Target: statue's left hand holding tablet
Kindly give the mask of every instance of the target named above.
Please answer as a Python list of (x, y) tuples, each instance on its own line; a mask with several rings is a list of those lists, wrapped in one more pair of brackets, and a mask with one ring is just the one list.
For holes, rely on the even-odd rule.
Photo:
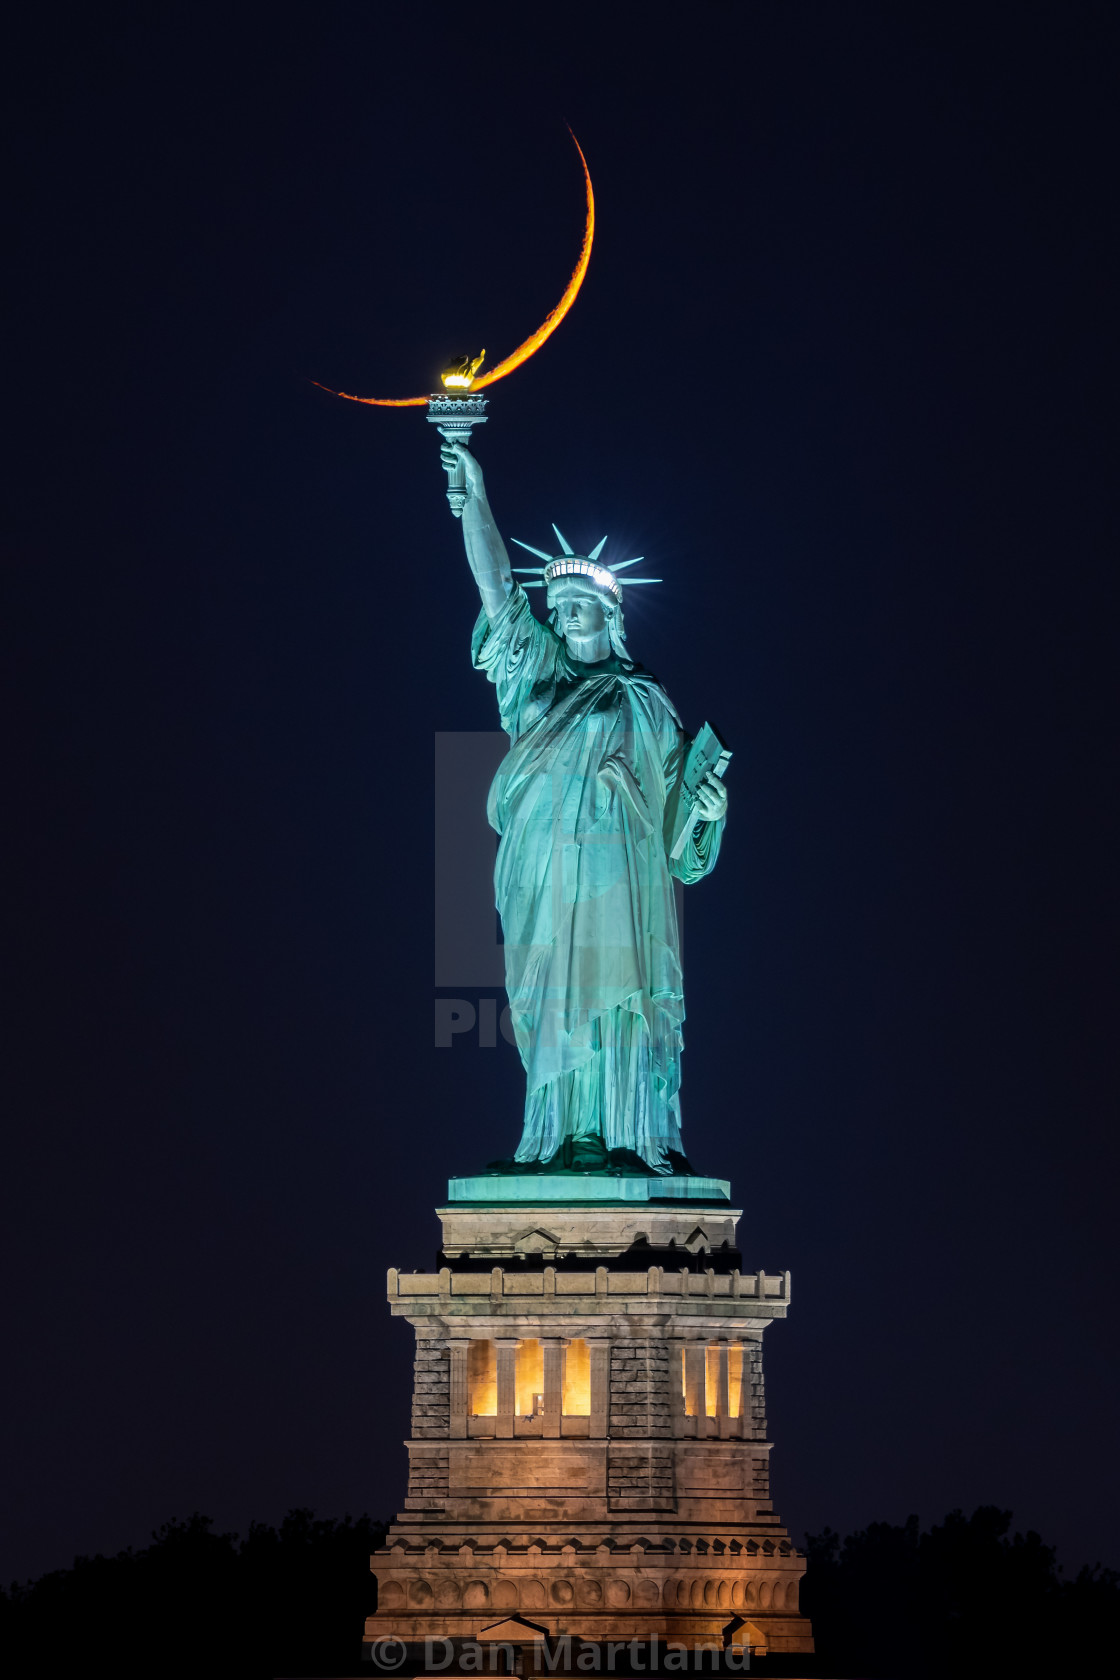
[(711, 772), (708, 772), (698, 788), (694, 813), (697, 821), (715, 821), (727, 815), (728, 793), (725, 784)]

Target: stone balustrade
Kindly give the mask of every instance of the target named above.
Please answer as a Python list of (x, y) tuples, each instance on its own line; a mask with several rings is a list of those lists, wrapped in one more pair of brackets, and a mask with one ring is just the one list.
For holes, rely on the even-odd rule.
[(788, 1308), (790, 1297), (790, 1273), (755, 1273), (673, 1270), (656, 1265), (640, 1272), (621, 1272), (599, 1267), (594, 1271), (569, 1271), (547, 1266), (539, 1272), (513, 1271), (497, 1266), (486, 1272), (458, 1272), (446, 1266), (435, 1273), (405, 1272), (393, 1267), (388, 1270), (387, 1291), (390, 1304), (424, 1297), (502, 1299), (597, 1297), (672, 1297), (699, 1300), (752, 1300), (762, 1307)]

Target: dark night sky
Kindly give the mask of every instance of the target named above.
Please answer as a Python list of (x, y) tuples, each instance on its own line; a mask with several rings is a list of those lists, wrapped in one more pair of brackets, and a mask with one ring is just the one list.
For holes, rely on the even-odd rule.
[(384, 1307), (384, 1268), (431, 1264), (445, 1177), (510, 1151), (519, 1131), (520, 1071), (509, 1049), (432, 1048), (432, 732), (496, 727), (493, 693), (467, 658), (475, 599), (423, 413), (376, 412), (329, 399), (308, 378), (386, 396), (423, 390), (449, 352), (511, 349), (554, 304), (578, 250), (582, 187), (564, 121), (584, 144), (598, 195), (600, 232), (585, 289), (560, 333), (493, 397), (481, 454), (503, 531), (540, 542), (551, 518), (582, 544), (606, 532), (667, 580), (629, 606), (630, 647), (662, 678), (692, 729), (711, 716), (734, 746), (731, 819), (719, 869), (688, 898), (684, 1136), (696, 1166), (733, 1179), (747, 1264), (794, 1272), (793, 1314), (768, 1337), (776, 1506), (795, 1533), (995, 1501), (1057, 1543), (1068, 1563), (1116, 1556), (1115, 697), (1115, 10), (1105, 4), (707, 4), (676, 8), (417, 6), (42, 8), (9, 45), (5, 120), (15, 153), (6, 392), (13, 506), (4, 523), (6, 1007), (3, 1580), (143, 1540), (157, 1522), (200, 1508), (235, 1528), (298, 1504), (389, 1514), (402, 1498), (411, 1334)]

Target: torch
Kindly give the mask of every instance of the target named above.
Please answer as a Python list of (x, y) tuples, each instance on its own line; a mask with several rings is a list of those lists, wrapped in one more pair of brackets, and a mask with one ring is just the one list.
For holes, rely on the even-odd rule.
[[(429, 397), (427, 419), (437, 427), (443, 438), (469, 447), (472, 429), (486, 421), (487, 398), (471, 393), (471, 386), (485, 355), (484, 351), (475, 357), (464, 356), (457, 359), (440, 375), (444, 390)], [(448, 472), (447, 497), (454, 517), (460, 518), (468, 497), (463, 466), (458, 461)]]
[[(485, 422), (486, 399), (472, 392), (472, 387), (483, 388), (508, 375), (530, 358), (554, 332), (571, 308), (586, 276), (595, 229), (594, 195), (586, 160), (577, 140), (572, 136), (583, 170), (586, 189), (586, 217), (583, 241), (576, 265), (558, 304), (533, 334), (477, 381), (475, 377), (486, 353), (461, 357), (441, 374), (443, 391), (426, 397), (386, 398), (363, 397), (324, 386), (320, 387), (343, 399), (380, 407), (407, 408), (427, 405), (429, 421), (437, 426), (444, 439), (468, 446), (473, 426)], [(448, 499), (454, 516), (460, 518), (467, 499), (464, 471), (458, 464), (448, 472)]]

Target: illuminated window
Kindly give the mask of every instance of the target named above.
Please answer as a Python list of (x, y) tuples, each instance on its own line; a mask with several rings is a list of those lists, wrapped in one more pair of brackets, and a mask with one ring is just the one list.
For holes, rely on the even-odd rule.
[(468, 1377), (468, 1410), (472, 1415), (497, 1416), (496, 1352), (494, 1342), (487, 1340), (472, 1340), (469, 1345), (467, 1365)]
[(589, 1416), (591, 1411), (590, 1400), (590, 1361), (588, 1344), (582, 1340), (572, 1340), (564, 1352), (563, 1396), (562, 1411), (569, 1416)]
[(732, 1418), (741, 1416), (743, 1408), (743, 1389), (744, 1349), (742, 1344), (733, 1344), (729, 1350), (729, 1414)]
[(516, 1415), (523, 1417), (535, 1415), (541, 1407), (537, 1404), (543, 1394), (543, 1351), (539, 1340), (519, 1341), (516, 1356)]
[(709, 1345), (705, 1350), (705, 1412), (708, 1417), (718, 1416), (719, 1374), (719, 1347)]

